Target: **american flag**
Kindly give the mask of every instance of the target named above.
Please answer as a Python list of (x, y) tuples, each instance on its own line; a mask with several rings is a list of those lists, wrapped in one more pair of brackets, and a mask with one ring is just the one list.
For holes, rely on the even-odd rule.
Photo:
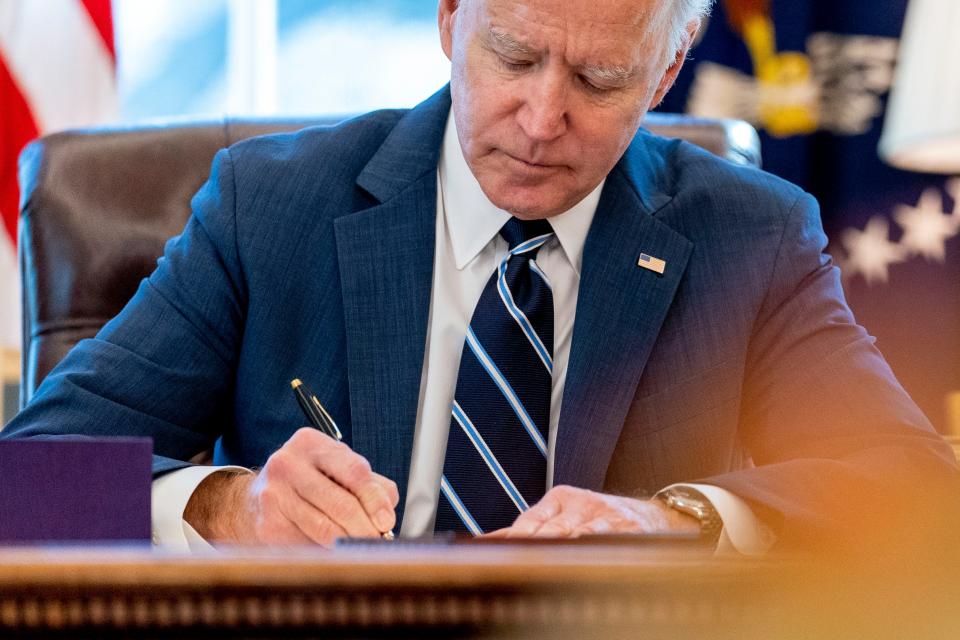
[(664, 273), (666, 265), (665, 261), (651, 256), (647, 254), (642, 253), (638, 261), (638, 266), (649, 270), (661, 275)]
[(18, 212), (17, 157), (24, 146), (34, 138), (57, 130), (106, 122), (114, 118), (117, 111), (113, 26), (110, 0), (0, 0), (0, 220), (0, 348), (18, 348), (20, 343), (20, 305), (16, 253)]

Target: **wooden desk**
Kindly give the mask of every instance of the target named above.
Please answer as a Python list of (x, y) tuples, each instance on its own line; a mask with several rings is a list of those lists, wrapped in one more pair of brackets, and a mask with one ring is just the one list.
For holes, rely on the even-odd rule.
[(762, 631), (779, 618), (782, 606), (784, 566), (775, 562), (716, 560), (699, 553), (670, 553), (632, 548), (592, 546), (527, 547), (498, 545), (423, 549), (406, 546), (259, 554), (239, 552), (201, 557), (184, 557), (143, 550), (78, 550), (0, 549), (0, 637), (6, 629), (48, 637), (58, 632), (91, 634), (137, 630), (137, 638), (237, 633), (247, 637), (301, 637), (312, 632), (328, 637), (502, 637), (544, 638), (627, 637), (642, 629), (648, 637), (671, 637), (736, 630), (736, 637), (763, 637)]
[[(711, 637), (743, 639), (845, 637), (949, 637), (960, 630), (960, 618), (953, 592), (918, 575), (911, 557), (909, 571), (873, 575), (851, 582), (834, 566), (807, 562), (713, 558), (702, 554), (610, 546), (473, 546), (428, 549), (401, 545), (386, 547), (265, 553), (235, 552), (188, 557), (134, 549), (0, 549), (0, 637), (16, 637), (257, 638), (525, 638), (558, 640)], [(947, 586), (955, 584), (955, 573), (944, 571)]]

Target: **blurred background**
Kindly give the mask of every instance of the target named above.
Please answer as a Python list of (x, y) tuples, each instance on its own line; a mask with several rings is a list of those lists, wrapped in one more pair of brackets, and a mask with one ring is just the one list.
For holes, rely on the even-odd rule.
[[(833, 259), (843, 268), (845, 290), (857, 318), (873, 335), (899, 378), (941, 432), (960, 432), (960, 238), (960, 170), (953, 166), (903, 165), (890, 152), (883, 160), (877, 150), (883, 135), (891, 147), (899, 135), (888, 109), (897, 85), (909, 82), (898, 76), (907, 40), (901, 41), (909, 0), (719, 0), (677, 83), (660, 110), (750, 121), (761, 133), (764, 168), (804, 187), (819, 199)], [(169, 0), (0, 0), (0, 207), (8, 234), (0, 242), (0, 373), (6, 382), (0, 406), (5, 422), (15, 410), (20, 337), (15, 250), (16, 224), (15, 157), (29, 139), (61, 128), (158, 120), (209, 120), (228, 115), (254, 116), (348, 114), (384, 107), (411, 107), (443, 85), (450, 68), (438, 45), (435, 3), (422, 0)], [(925, 120), (905, 105), (913, 121)]]
[(281, 0), (114, 0), (120, 118), (127, 121), (170, 117), (219, 117), (225, 113), (251, 115), (299, 115), (353, 113), (385, 107), (413, 106), (448, 80), (449, 65), (438, 44), (435, 3), (422, 0)]

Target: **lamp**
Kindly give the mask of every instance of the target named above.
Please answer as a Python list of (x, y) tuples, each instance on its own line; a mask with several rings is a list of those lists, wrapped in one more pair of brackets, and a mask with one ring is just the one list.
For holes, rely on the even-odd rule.
[(960, 52), (960, 0), (911, 0), (905, 20), (898, 63), (879, 149), (882, 158), (894, 167), (921, 172), (956, 174), (960, 172)]

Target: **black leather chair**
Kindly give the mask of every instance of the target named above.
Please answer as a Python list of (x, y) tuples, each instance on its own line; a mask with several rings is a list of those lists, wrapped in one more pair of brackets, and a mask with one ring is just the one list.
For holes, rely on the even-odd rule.
[[(190, 213), (189, 200), (207, 178), (213, 155), (221, 148), (256, 135), (336, 122), (340, 119), (308, 120), (226, 120), (222, 122), (72, 131), (48, 135), (27, 147), (20, 158), (21, 211), (20, 216), (20, 261), (23, 290), (23, 338), (20, 404), (25, 406), (45, 376), (79, 340), (91, 337), (127, 303), (141, 280), (153, 270), (167, 240), (181, 231)], [(751, 125), (738, 121), (705, 120), (675, 115), (649, 114), (644, 126), (664, 136), (686, 139), (736, 163), (760, 165), (759, 140)]]

